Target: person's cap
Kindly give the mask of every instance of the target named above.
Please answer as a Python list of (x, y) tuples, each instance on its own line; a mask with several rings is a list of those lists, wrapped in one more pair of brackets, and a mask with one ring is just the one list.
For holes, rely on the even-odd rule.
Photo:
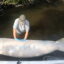
[(18, 18), (22, 21), (24, 21), (26, 18), (24, 14), (23, 14)]

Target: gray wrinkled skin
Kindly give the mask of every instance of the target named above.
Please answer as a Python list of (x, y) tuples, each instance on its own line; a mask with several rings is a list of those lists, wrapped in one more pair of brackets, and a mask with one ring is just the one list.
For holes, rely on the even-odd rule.
[(62, 40), (54, 41), (50, 41), (46, 40), (48, 41), (38, 40), (31, 40), (21, 41), (7, 38), (0, 38), (0, 54), (1, 54), (14, 57), (31, 57), (38, 56), (50, 53), (57, 50), (62, 51), (64, 51), (64, 42)]

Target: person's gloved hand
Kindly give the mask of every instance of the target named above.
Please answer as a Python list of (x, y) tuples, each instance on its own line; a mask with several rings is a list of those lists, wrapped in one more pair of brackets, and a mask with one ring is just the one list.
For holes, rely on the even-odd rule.
[(27, 41), (24, 39), (20, 39), (20, 41)]
[(20, 41), (27, 41), (25, 39), (21, 39), (15, 38), (15, 40)]
[(15, 38), (15, 40), (19, 40), (21, 39)]

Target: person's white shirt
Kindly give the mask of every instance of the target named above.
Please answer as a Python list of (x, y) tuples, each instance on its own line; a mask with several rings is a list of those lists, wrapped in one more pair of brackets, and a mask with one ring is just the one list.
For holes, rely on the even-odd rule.
[(26, 19), (22, 25), (19, 21), (19, 18), (17, 18), (14, 23), (13, 25), (13, 29), (16, 29), (18, 34), (21, 34), (26, 31), (29, 31), (30, 26), (29, 25), (29, 21), (27, 20)]

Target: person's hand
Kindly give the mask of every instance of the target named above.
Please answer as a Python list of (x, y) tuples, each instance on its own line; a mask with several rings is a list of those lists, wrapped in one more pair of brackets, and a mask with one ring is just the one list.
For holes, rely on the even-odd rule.
[(15, 40), (19, 40), (21, 39), (15, 38)]
[(26, 39), (21, 39), (15, 38), (15, 40), (20, 41), (26, 41)]
[(26, 41), (26, 39), (20, 39), (20, 41)]

